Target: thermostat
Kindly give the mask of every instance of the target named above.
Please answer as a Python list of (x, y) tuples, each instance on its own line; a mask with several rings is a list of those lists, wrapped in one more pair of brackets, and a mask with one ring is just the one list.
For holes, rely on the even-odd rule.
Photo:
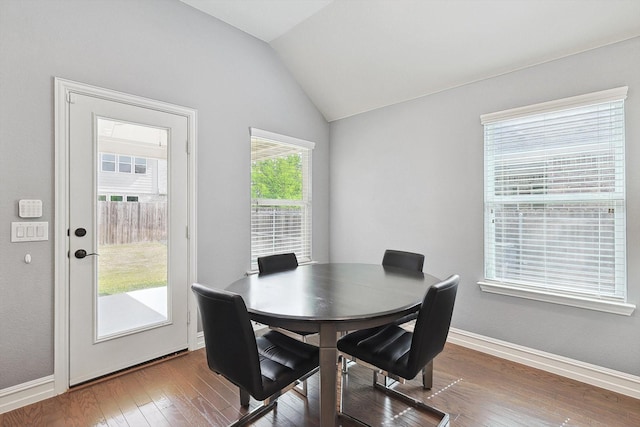
[(22, 218), (38, 218), (42, 216), (42, 200), (33, 200), (23, 199), (19, 201), (19, 216)]

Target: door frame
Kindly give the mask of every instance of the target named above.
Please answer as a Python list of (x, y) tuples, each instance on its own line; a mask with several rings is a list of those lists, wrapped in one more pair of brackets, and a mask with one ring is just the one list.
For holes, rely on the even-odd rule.
[[(188, 237), (188, 284), (197, 281), (197, 212), (196, 133), (197, 111), (193, 109), (60, 78), (54, 77), (55, 172), (54, 191), (55, 208), (54, 221), (54, 391), (58, 395), (69, 389), (69, 322), (70, 308), (69, 303), (70, 287), (69, 264), (69, 211), (69, 161), (70, 135), (69, 130), (70, 120), (68, 102), (71, 93), (75, 93), (169, 113), (185, 117), (188, 122), (188, 133), (185, 145), (188, 155), (188, 224), (186, 232)], [(192, 292), (188, 292), (188, 350), (198, 349), (197, 334), (197, 307), (195, 297)]]

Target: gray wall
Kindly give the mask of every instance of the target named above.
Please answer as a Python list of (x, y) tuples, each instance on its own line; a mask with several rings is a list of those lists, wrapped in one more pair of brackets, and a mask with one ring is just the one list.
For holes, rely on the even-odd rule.
[[(0, 389), (53, 374), (54, 279), (53, 242), (10, 243), (10, 221), (18, 221), (17, 200), (24, 198), (43, 199), (44, 208), (43, 221), (50, 221), (50, 234), (54, 229), (54, 140), (53, 77), (60, 77), (198, 109), (198, 280), (220, 287), (241, 276), (249, 267), (250, 247), (249, 206), (250, 160), (249, 126), (255, 127), (317, 142), (313, 160), (314, 234), (314, 259), (328, 261), (328, 124), (296, 83), (268, 45), (202, 13), (176, 0), (0, 0)], [(26, 252), (32, 253), (33, 262), (28, 265), (22, 261)]]
[[(640, 375), (640, 167), (640, 37), (631, 40), (363, 114), (331, 123), (330, 251), (331, 261), (380, 262), (384, 249), (391, 248), (420, 252), (426, 255), (425, 270), (441, 277), (454, 273), (461, 274), (461, 286), (453, 321), (453, 327), (635, 375)], [(629, 85), (626, 105), (628, 266), (628, 300), (639, 308), (629, 317), (510, 297), (483, 293), (476, 283), (483, 278), (483, 130), (479, 118), (480, 114), (617, 87)]]

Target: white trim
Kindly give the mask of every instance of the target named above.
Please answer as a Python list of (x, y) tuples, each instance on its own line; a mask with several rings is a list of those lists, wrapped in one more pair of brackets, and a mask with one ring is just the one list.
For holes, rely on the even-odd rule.
[(198, 282), (197, 271), (197, 238), (198, 234), (197, 211), (197, 181), (197, 153), (198, 149), (197, 138), (197, 110), (189, 109), (192, 115), (188, 116), (188, 181), (189, 191), (187, 198), (189, 207), (188, 218), (189, 235), (188, 284), (189, 288), (188, 293), (188, 313), (189, 317), (188, 334), (188, 349), (193, 350), (198, 349), (198, 332), (197, 328), (198, 324), (198, 307), (196, 297), (190, 288), (190, 284)]
[(56, 395), (54, 388), (54, 375), (41, 378), (0, 390), (0, 414), (5, 413), (36, 402), (52, 397)]
[(539, 114), (551, 111), (557, 111), (563, 109), (577, 108), (581, 106), (627, 99), (628, 86), (616, 88), (552, 101), (550, 101), (527, 106), (514, 108), (497, 112), (484, 114), (480, 116), (482, 125), (499, 121), (511, 119), (534, 114)]
[[(54, 240), (54, 362), (54, 394), (60, 394), (69, 389), (69, 312), (68, 299), (69, 295), (68, 246), (67, 232), (69, 228), (68, 205), (69, 199), (68, 189), (69, 117), (67, 103), (71, 93), (77, 93), (156, 110), (185, 117), (188, 122), (188, 182), (190, 187), (188, 197), (189, 209), (188, 216), (189, 238), (188, 283), (197, 282), (197, 207), (196, 203), (197, 187), (197, 111), (193, 109), (68, 80), (55, 77), (54, 82), (55, 168), (54, 187), (55, 191)], [(194, 294), (188, 291), (189, 324), (187, 333), (188, 337), (188, 348), (192, 350), (197, 348), (197, 306)]]
[(447, 341), (451, 343), (514, 362), (555, 374), (591, 385), (629, 396), (640, 400), (640, 377), (591, 364), (514, 344), (454, 328), (451, 327)]
[(598, 300), (569, 295), (565, 295), (520, 287), (516, 285), (501, 283), (497, 283), (486, 281), (479, 281), (478, 284), (483, 292), (498, 294), (529, 299), (539, 301), (570, 306), (580, 308), (628, 316), (632, 314), (636, 307), (634, 304), (604, 300)]
[(202, 331), (198, 331), (200, 332), (197, 332), (196, 346), (195, 347), (193, 350), (195, 350), (200, 349), (205, 347), (204, 332)]
[(312, 150), (315, 146), (315, 143), (310, 141), (305, 140), (285, 135), (280, 134), (251, 127), (250, 130), (250, 136), (279, 143), (282, 144), (282, 143), (291, 145), (298, 146)]
[(67, 391), (69, 384), (69, 371), (68, 367), (69, 353), (69, 308), (68, 303), (69, 289), (69, 275), (67, 257), (69, 250), (67, 232), (69, 226), (68, 205), (68, 186), (69, 180), (68, 167), (69, 145), (69, 120), (66, 102), (69, 92), (64, 81), (55, 78), (54, 109), (54, 116), (55, 140), (54, 144), (55, 160), (54, 187), (55, 194), (54, 237), (54, 362), (54, 387), (56, 395)]

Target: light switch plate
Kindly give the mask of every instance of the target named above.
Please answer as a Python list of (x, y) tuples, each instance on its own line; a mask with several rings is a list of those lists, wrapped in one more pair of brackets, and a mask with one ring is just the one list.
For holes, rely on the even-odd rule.
[(48, 222), (11, 222), (11, 242), (43, 241), (48, 240)]

